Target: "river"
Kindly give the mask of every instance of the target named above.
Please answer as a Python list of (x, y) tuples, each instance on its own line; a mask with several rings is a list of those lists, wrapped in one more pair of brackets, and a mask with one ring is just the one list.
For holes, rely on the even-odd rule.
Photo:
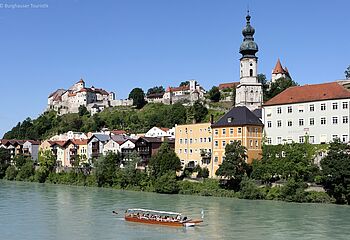
[[(177, 195), (163, 195), (151, 193), (124, 191), (109, 189), (17, 182), (0, 181), (0, 239), (8, 240), (17, 239), (35, 240), (64, 239), (160, 239), (267, 239), (350, 239), (350, 207), (333, 205), (317, 204), (301, 204), (270, 201), (254, 201), (224, 198)], [(164, 227), (125, 222), (121, 215), (115, 215), (111, 212), (116, 209), (123, 210), (129, 208), (144, 208), (182, 212), (192, 217), (201, 217), (200, 212), (204, 208), (204, 225), (193, 228), (182, 228)]]

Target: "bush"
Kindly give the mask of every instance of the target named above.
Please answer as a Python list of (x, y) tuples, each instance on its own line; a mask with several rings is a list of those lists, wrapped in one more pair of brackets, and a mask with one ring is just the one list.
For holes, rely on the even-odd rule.
[(306, 200), (306, 193), (304, 190), (306, 189), (307, 185), (303, 182), (296, 181), (293, 179), (289, 179), (287, 183), (283, 186), (281, 188), (281, 195), (280, 195), (282, 199), (283, 200), (291, 202), (305, 202)]
[(197, 177), (200, 178), (208, 178), (209, 176), (209, 171), (205, 166), (204, 168), (200, 168), (198, 171), (198, 173)]
[(262, 190), (258, 188), (258, 187), (253, 180), (248, 178), (249, 177), (244, 177), (240, 184), (240, 197), (246, 199), (264, 199), (265, 197)]
[(165, 193), (172, 194), (180, 192), (179, 191), (179, 187), (176, 178), (176, 174), (173, 172), (169, 171), (157, 179), (154, 185), (155, 187), (155, 191), (158, 193)]
[(306, 202), (313, 203), (334, 203), (335, 201), (335, 199), (331, 198), (328, 194), (324, 192), (323, 192), (310, 191), (306, 192)]
[(281, 187), (277, 186), (276, 187), (268, 188), (266, 188), (266, 193), (267, 191), (265, 199), (268, 200), (282, 200), (281, 191)]
[(21, 168), (16, 177), (16, 180), (19, 181), (29, 180), (34, 174), (34, 169), (33, 162), (32, 160), (28, 160)]
[(5, 175), (5, 179), (10, 180), (15, 180), (18, 172), (15, 166), (9, 166), (6, 170)]

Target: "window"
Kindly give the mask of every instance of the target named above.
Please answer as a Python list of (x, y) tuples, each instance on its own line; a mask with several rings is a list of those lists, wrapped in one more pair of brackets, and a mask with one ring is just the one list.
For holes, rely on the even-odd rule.
[(305, 137), (303, 136), (299, 136), (299, 143), (304, 143), (305, 139)]
[(237, 130), (239, 135), (240, 134), (242, 133), (242, 128), (239, 127)]
[(186, 138), (185, 140), (184, 138), (184, 142), (186, 145), (188, 140)]
[(267, 144), (270, 144), (268, 145), (272, 144), (272, 140), (269, 136), (267, 139)]
[(300, 112), (300, 113), (304, 112), (304, 106), (303, 105), (299, 105), (298, 108), (298, 112)]
[(203, 140), (205, 143), (207, 139), (205, 138), (203, 138)]
[(324, 103), (322, 104), (321, 105), (321, 111), (325, 111), (326, 109), (326, 104)]
[(214, 134), (217, 135), (218, 135), (218, 129), (215, 129)]
[(234, 133), (234, 129), (232, 128), (230, 128), (230, 135), (233, 135)]
[(255, 146), (258, 147), (259, 147), (259, 145), (258, 140), (255, 140)]
[(258, 128), (255, 128), (255, 136), (258, 136)]
[(313, 136), (309, 136), (309, 143), (313, 144), (314, 142), (315, 144), (315, 137)]
[(226, 128), (222, 129), (222, 134), (225, 135), (226, 133), (226, 129), (224, 129)]
[(332, 135), (332, 139), (334, 142), (337, 138), (338, 140), (338, 135)]
[(338, 117), (332, 117), (332, 123), (334, 124), (338, 124)]
[(310, 104), (309, 107), (310, 112), (313, 112), (314, 110), (314, 104)]
[(219, 157), (215, 156), (214, 161), (216, 163), (218, 163), (218, 158)]
[(304, 119), (299, 119), (299, 126), (303, 126), (304, 124)]
[(277, 137), (277, 144), (282, 144), (282, 137)]
[(184, 153), (186, 154), (187, 153), (187, 149), (184, 149)]
[(277, 127), (281, 127), (282, 125), (282, 121), (281, 120), (277, 120)]
[(193, 152), (193, 150), (191, 149), (189, 149), (189, 153), (192, 154)]
[(287, 126), (291, 127), (292, 125), (292, 120), (288, 120), (287, 122)]
[(225, 161), (225, 156), (222, 157), (222, 162)]
[(253, 147), (253, 140), (250, 140), (250, 147)]
[(214, 141), (214, 145), (217, 149), (218, 145), (218, 141)]
[(343, 122), (342, 120), (343, 124), (347, 124), (348, 122), (348, 116), (343, 116)]
[(254, 76), (253, 75), (253, 69), (250, 69), (250, 77)]
[(283, 108), (279, 107), (277, 109), (277, 114), (281, 114), (282, 113), (282, 109)]
[(233, 144), (234, 141), (232, 140), (230, 140), (230, 144)]
[(332, 103), (332, 108), (333, 110), (337, 110), (338, 108), (338, 103)]
[(226, 141), (224, 139), (222, 142), (222, 147), (225, 147), (226, 145)]
[(310, 118), (309, 121), (309, 125), (314, 125), (315, 121), (314, 118)]
[(179, 153), (181, 154), (182, 153), (182, 149), (179, 149)]
[(342, 142), (347, 143), (348, 141), (348, 135), (342, 135), (342, 140), (341, 138)]
[(292, 106), (288, 106), (288, 111), (286, 112), (291, 113), (292, 113)]
[(190, 145), (191, 143), (192, 145), (193, 140), (191, 137), (189, 140)]
[(267, 121), (267, 127), (270, 128), (272, 127), (272, 122), (271, 121)]
[(344, 109), (348, 109), (348, 102), (343, 102), (342, 105), (343, 110)]
[(200, 142), (202, 143), (203, 142), (203, 138), (200, 138)]
[(321, 117), (321, 125), (325, 125), (326, 123), (326, 118), (325, 117)]
[(208, 137), (208, 142), (211, 142), (211, 137)]

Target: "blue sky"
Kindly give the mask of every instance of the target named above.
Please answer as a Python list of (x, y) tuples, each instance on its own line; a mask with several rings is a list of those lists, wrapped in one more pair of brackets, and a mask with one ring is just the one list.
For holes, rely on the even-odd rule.
[(0, 86), (1, 92), (0, 137), (18, 122), (28, 117), (35, 118), (45, 109), (48, 95), (57, 88), (67, 88), (83, 77), (88, 86), (100, 87), (116, 92), (118, 98), (126, 98), (133, 87), (142, 87), (145, 91), (154, 85), (172, 86), (189, 79), (197, 79), (206, 89), (223, 82), (238, 81), (240, 56), (238, 50), (243, 38), (241, 31), (245, 24), (245, 17), (248, 4), (252, 15), (251, 23), (256, 30), (255, 39), (259, 46), (259, 59), (258, 72), (266, 74), (270, 79), (272, 69), (279, 57), (283, 66), (287, 66), (294, 80), (301, 84), (322, 83), (344, 78), (344, 71), (350, 63), (349, 25), (348, 12), (350, 8), (350, 1), (344, 0), (323, 1), (311, 0), (280, 1), (268, 0), (264, 1), (200, 0), (105, 0), (101, 1), (77, 0), (66, 0), (16, 1), (8, 0), (0, 3), (15, 4), (47, 4), (48, 8), (10, 9), (0, 5)]

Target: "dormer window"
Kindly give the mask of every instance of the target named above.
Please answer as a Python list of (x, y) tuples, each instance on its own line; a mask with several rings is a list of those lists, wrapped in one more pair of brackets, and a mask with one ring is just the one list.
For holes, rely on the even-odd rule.
[(231, 123), (232, 122), (232, 118), (230, 117), (227, 119), (228, 123)]

